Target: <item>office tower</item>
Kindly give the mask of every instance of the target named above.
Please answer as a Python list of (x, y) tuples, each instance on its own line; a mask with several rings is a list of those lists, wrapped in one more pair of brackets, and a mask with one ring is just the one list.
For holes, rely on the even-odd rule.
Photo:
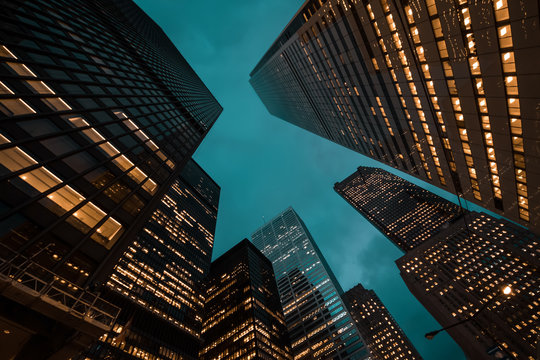
[[(444, 200), (423, 190), (416, 192), (410, 183), (379, 169), (359, 168), (357, 172), (335, 187), (339, 192), (373, 224), (383, 231), (393, 242), (407, 244), (408, 234), (417, 234), (413, 229), (418, 228), (422, 240), (406, 247), (399, 246), (407, 253), (397, 263), (404, 281), (414, 295), (443, 327), (451, 325), (474, 314), (488, 302), (485, 309), (472, 320), (448, 331), (470, 359), (490, 359), (486, 351), (499, 344), (505, 350), (516, 354), (517, 358), (529, 359), (536, 343), (540, 293), (539, 274), (540, 238), (524, 228), (505, 220), (496, 219), (486, 214), (466, 211), (459, 217), (444, 221), (452, 207)], [(501, 296), (501, 288), (508, 283), (514, 290), (514, 294), (507, 298)], [(380, 199), (370, 197), (370, 190)]]
[(539, 6), (536, 0), (511, 1), (507, 0), (474, 1), (410, 0), (401, 1), (387, 0), (307, 0), (251, 72), (251, 83), (270, 113), (314, 133), (463, 197), (540, 233), (540, 199), (540, 174), (538, 170), (540, 129), (537, 111), (537, 85), (540, 75), (536, 60), (540, 55)]
[(0, 235), (0, 320), (11, 335), (9, 353), (35, 360), (35, 352), (44, 358), (63, 351), (73, 354), (64, 340), (83, 348), (110, 328), (116, 317), (119, 309), (93, 294), (107, 281), (116, 262), (151, 215), (221, 111), (221, 107), (160, 28), (132, 2), (127, 0), (43, 1), (4, 2), (0, 18)]
[(360, 283), (344, 293), (343, 299), (362, 336), (365, 340), (370, 352), (371, 359), (376, 360), (394, 359), (421, 360), (422, 358), (403, 331), (374, 291), (365, 289)]
[(280, 298), (292, 346), (292, 354), (296, 360), (309, 359), (364, 359), (368, 357), (368, 350), (341, 298), (343, 292), (338, 282), (305, 225), (295, 211), (290, 207), (252, 234), (252, 240), (256, 247), (272, 261)]
[(393, 242), (397, 247), (406, 252), (460, 219), (462, 215), (461, 209), (456, 205), (410, 182), (379, 168), (359, 167), (357, 171), (341, 182), (335, 184), (334, 189), (340, 195)]
[(200, 353), (200, 360), (221, 359), (268, 359), (285, 360), (292, 359), (290, 352), (290, 344), (278, 294), (271, 262), (245, 238), (212, 263), (210, 273), (206, 281), (206, 293), (203, 330), (204, 345)]
[[(412, 250), (396, 261), (406, 285), (415, 296), (442, 326), (448, 326), (471, 316), (480, 311), (476, 317), (447, 331), (470, 359), (494, 359), (487, 351), (497, 346), (517, 359), (537, 359), (538, 339), (538, 317), (540, 313), (540, 261), (540, 238), (515, 224), (480, 213), (466, 214), (468, 227), (453, 226)], [(503, 295), (500, 290), (509, 284), (514, 292), (510, 295)]]
[(102, 296), (112, 303), (121, 306), (122, 310), (112, 332), (104, 334), (96, 344), (83, 354), (82, 359), (131, 359), (133, 355), (140, 358), (183, 359), (197, 359), (201, 342), (201, 331), (204, 300), (202, 280), (209, 273), (217, 217), (220, 187), (191, 159), (180, 176), (162, 198), (160, 203), (137, 237), (117, 263)]

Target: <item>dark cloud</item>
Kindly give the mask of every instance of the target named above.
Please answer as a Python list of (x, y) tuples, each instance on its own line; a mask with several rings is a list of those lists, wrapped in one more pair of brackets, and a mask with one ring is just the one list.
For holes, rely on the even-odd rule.
[(426, 360), (463, 359), (463, 355), (455, 343), (443, 333), (430, 343), (422, 337), (425, 332), (437, 328), (437, 324), (409, 292), (401, 280), (394, 262), (401, 254), (397, 249), (338, 195), (333, 190), (334, 183), (347, 177), (359, 166), (381, 166), (376, 162), (273, 117), (269, 115), (248, 82), (249, 73), (270, 45), (302, 4), (304, 0), (237, 0), (233, 1), (211, 0), (202, 2), (170, 0), (135, 0), (162, 27), (223, 106), (225, 110), (195, 154), (195, 158), (222, 187), (214, 252), (214, 259), (252, 232), (275, 215), (291, 205), (302, 217), (336, 275), (345, 290), (359, 282), (376, 291)]

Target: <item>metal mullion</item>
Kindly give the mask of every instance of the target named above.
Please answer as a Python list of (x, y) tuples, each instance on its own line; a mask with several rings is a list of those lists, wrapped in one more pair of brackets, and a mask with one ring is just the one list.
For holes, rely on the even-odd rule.
[[(141, 182), (122, 200), (114, 206), (112, 210), (105, 216), (93, 227), (85, 234), (83, 232), (83, 237), (73, 249), (57, 263), (54, 268), (55, 270), (80, 248), (97, 229), (125, 204), (142, 186), (145, 182)], [(81, 208), (110, 187), (111, 186), (105, 186), (90, 196), (85, 200), (60, 217), (46, 228), (43, 229), (40, 233), (29, 240), (16, 251), (20, 254), (34, 244), (58, 225), (63, 222), (76, 211)], [(113, 184), (118, 181), (130, 171), (129, 169), (110, 183)], [(150, 175), (154, 174), (166, 164), (163, 161), (160, 166), (155, 169)], [(147, 202), (144, 207), (148, 206), (149, 202)], [(173, 173), (168, 177), (170, 178), (174, 173)], [(58, 188), (64, 184), (60, 184)], [(32, 203), (37, 201), (29, 201)]]
[[(84, 171), (79, 173), (73, 177), (67, 179), (55, 186), (37, 196), (34, 197), (21, 204), (0, 216), (0, 220), (1, 220), (10, 216), (15, 212), (24, 208), (35, 202), (36, 202), (66, 185), (68, 185), (97, 169), (102, 166), (111, 163), (111, 159), (115, 159), (123, 154), (121, 153), (113, 157), (108, 157), (104, 160)], [(22, 169), (0, 179), (1, 182), (11, 179), (13, 177), (44, 166), (52, 162), (61, 160), (68, 154), (76, 154), (84, 152), (79, 150), (65, 154), (61, 157), (57, 157), (41, 163)], [(111, 184), (111, 185), (122, 178), (133, 169), (147, 160), (149, 156), (148, 156), (133, 164), (131, 168), (121, 173)], [(90, 201), (96, 197), (109, 187), (110, 185), (104, 187), (91, 195), (86, 197), (86, 200)], [(83, 148), (84, 149), (99, 146), (99, 143), (93, 143)], [(137, 144), (128, 149), (130, 150), (140, 145), (141, 144)], [(107, 140), (100, 142), (104, 144)], [(156, 169), (152, 174), (156, 173)], [(149, 174), (146, 178), (150, 178)], [(141, 185), (143, 184), (141, 183), (136, 186)], [(163, 160), (161, 163), (165, 163)], [(161, 168), (161, 164), (158, 168)]]

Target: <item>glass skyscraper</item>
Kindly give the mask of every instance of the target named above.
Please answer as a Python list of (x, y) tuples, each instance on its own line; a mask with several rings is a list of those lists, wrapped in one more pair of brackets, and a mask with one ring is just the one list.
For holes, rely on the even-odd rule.
[(341, 287), (302, 220), (292, 208), (288, 208), (252, 234), (252, 241), (272, 262), (287, 326), (292, 345), (292, 354), (296, 360), (311, 359), (364, 359), (368, 357), (368, 351), (341, 297), (343, 293)]
[(538, 171), (540, 127), (537, 113), (539, 68), (536, 60), (540, 56), (539, 7), (537, 0), (444, 1), (440, 0), (307, 0), (251, 72), (251, 83), (270, 113), (307, 130), (463, 197), (540, 233), (540, 175)]
[(110, 328), (120, 310), (95, 295), (108, 280), (116, 262), (135, 238), (178, 177), (183, 168), (222, 110), (210, 92), (160, 28), (130, 0), (75, 0), (21, 1), (3, 2), (0, 18), (0, 320), (11, 336), (9, 353), (33, 359), (29, 349), (35, 349), (43, 358), (68, 349), (62, 339), (73, 339), (73, 344), (86, 345)]
[(291, 360), (290, 345), (271, 262), (248, 240), (244, 239), (221, 256), (212, 263), (210, 273), (206, 281), (205, 305), (203, 331), (204, 345), (200, 352), (200, 360), (229, 359), (246, 360), (255, 359)]

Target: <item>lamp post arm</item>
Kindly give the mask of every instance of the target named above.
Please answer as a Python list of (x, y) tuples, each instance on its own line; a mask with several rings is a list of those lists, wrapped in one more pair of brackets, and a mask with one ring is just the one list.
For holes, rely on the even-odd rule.
[(425, 335), (426, 338), (430, 339), (440, 332), (443, 331), (450, 329), (456, 326), (460, 325), (473, 319), (478, 316), (481, 312), (497, 298), (498, 298), (498, 295), (485, 302), (482, 307), (472, 315), (468, 317), (450, 325), (442, 328), (438, 330), (433, 331), (426, 334)]

